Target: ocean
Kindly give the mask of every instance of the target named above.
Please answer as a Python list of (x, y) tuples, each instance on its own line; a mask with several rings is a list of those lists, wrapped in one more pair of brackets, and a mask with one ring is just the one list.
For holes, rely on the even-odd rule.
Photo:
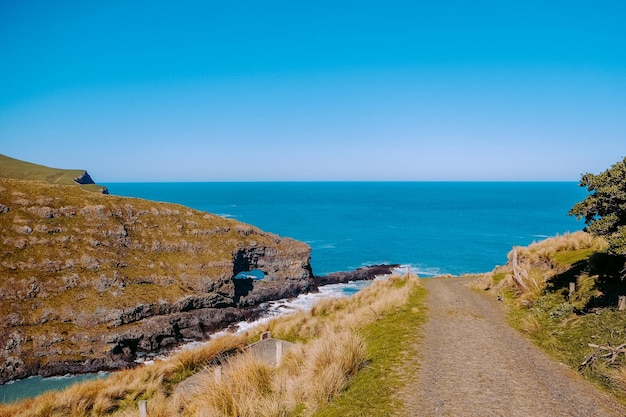
[[(586, 191), (573, 182), (257, 182), (243, 183), (105, 183), (111, 194), (175, 203), (253, 224), (265, 231), (307, 242), (312, 247), (311, 260), (314, 273), (319, 275), (382, 263), (399, 264), (424, 278), (437, 275), (487, 272), (506, 262), (508, 253), (513, 246), (524, 245), (552, 236), (582, 229), (584, 224), (567, 215), (569, 208), (586, 197)], [(67, 377), (54, 379), (30, 378), (0, 387), (0, 403), (34, 395), (50, 389), (58, 389), (86, 377)], [(309, 307), (320, 297), (351, 295), (368, 283), (353, 283), (330, 286), (319, 293), (267, 304), (268, 312), (272, 315)], [(241, 323), (242, 330), (248, 325)]]
[(567, 216), (567, 211), (587, 193), (574, 182), (256, 182), (236, 183), (105, 183), (111, 194), (171, 202), (232, 218), (255, 225), (266, 231), (306, 242), (312, 247), (312, 270), (318, 275), (381, 263), (394, 263), (408, 265), (421, 276), (486, 272), (506, 262), (507, 253), (516, 245), (526, 245), (553, 235), (580, 230), (585, 224)]

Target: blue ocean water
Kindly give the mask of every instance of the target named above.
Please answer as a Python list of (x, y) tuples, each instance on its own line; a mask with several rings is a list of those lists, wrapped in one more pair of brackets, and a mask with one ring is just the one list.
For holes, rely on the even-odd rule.
[(553, 235), (580, 230), (585, 225), (566, 215), (571, 206), (586, 197), (586, 191), (573, 182), (260, 182), (234, 183), (105, 183), (111, 194), (178, 203), (197, 209), (233, 218), (257, 226), (266, 231), (304, 241), (312, 247), (312, 266), (315, 274), (319, 275), (383, 262), (409, 265), (422, 276), (485, 272), (505, 263), (507, 254), (514, 245), (526, 245)]

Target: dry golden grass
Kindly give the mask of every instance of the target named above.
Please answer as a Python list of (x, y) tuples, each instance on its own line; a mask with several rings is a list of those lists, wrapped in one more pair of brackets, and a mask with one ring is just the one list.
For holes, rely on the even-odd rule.
[(222, 380), (216, 381), (214, 372), (203, 373), (201, 380), (197, 381), (189, 396), (182, 395), (177, 398), (177, 404), (184, 414), (210, 416), (284, 416), (301, 404), (310, 412), (325, 404), (344, 389), (363, 363), (365, 359), (365, 347), (360, 337), (354, 333), (348, 332), (337, 334), (329, 332), (324, 337), (316, 339), (307, 344), (296, 344), (285, 356), (280, 367), (275, 368), (251, 354), (239, 355), (230, 359), (224, 367)]
[[(317, 408), (327, 403), (344, 390), (367, 360), (365, 343), (357, 331), (383, 315), (402, 307), (419, 284), (417, 277), (392, 277), (375, 283), (350, 298), (324, 300), (308, 312), (300, 312), (291, 316), (277, 319), (244, 335), (227, 335), (198, 348), (181, 351), (164, 361), (156, 361), (153, 365), (114, 373), (108, 378), (79, 384), (59, 393), (51, 393), (15, 404), (0, 407), (0, 415), (37, 417), (98, 416), (134, 417), (138, 415), (137, 404), (140, 399), (148, 400), (149, 416), (241, 416), (287, 416), (295, 410), (306, 415), (312, 414)], [(241, 351), (248, 340), (256, 334), (269, 329), (277, 336), (299, 340), (285, 354), (279, 367), (271, 366), (250, 353), (231, 355)], [(222, 380), (216, 381), (214, 366), (223, 365)], [(184, 388), (178, 384), (185, 380)]]
[[(0, 406), (0, 416), (60, 416), (98, 416), (109, 415), (117, 410), (123, 410), (122, 416), (141, 398), (168, 398), (172, 386), (201, 369), (210, 362), (226, 356), (232, 352), (242, 350), (246, 343), (244, 336), (227, 335), (194, 350), (183, 350), (164, 361), (156, 361), (154, 365), (117, 372), (107, 378), (80, 383), (60, 392), (52, 392), (36, 398), (23, 401), (19, 403)], [(156, 408), (160, 402), (151, 400), (151, 406)], [(173, 415), (169, 412), (160, 414), (166, 416)]]
[(606, 248), (606, 242), (600, 238), (596, 238), (586, 232), (581, 231), (573, 233), (557, 236), (532, 244), (526, 247), (515, 247), (508, 255), (508, 261), (506, 265), (497, 268), (490, 273), (484, 274), (478, 281), (476, 285), (479, 289), (489, 290), (500, 293), (509, 291), (516, 294), (516, 303), (525, 306), (532, 306), (545, 291), (547, 282), (556, 275), (565, 271), (570, 268), (572, 264)]
[(540, 322), (535, 315), (530, 315), (523, 318), (520, 323), (520, 329), (527, 333), (531, 335), (537, 334), (541, 331), (542, 327)]
[(608, 374), (615, 386), (623, 392), (626, 392), (626, 365), (623, 365), (618, 368), (613, 370)]
[(321, 301), (309, 312), (299, 312), (291, 316), (273, 320), (256, 331), (271, 330), (274, 336), (306, 343), (296, 343), (285, 355), (279, 368), (270, 368), (251, 355), (242, 355), (233, 358), (225, 368), (222, 381), (216, 383), (213, 372), (204, 373), (200, 389), (192, 389), (193, 394), (186, 398), (178, 398), (179, 405), (188, 415), (219, 416), (283, 416), (300, 407), (303, 414), (309, 414), (327, 403), (344, 390), (366, 360), (364, 342), (356, 331), (396, 308), (403, 306), (411, 293), (420, 282), (417, 278), (392, 277), (387, 280), (378, 281), (349, 299), (329, 299)]
[[(306, 313), (303, 312), (268, 323), (267, 327), (275, 336), (289, 340), (306, 340), (319, 337), (327, 326), (333, 327), (335, 331), (359, 329), (372, 322), (389, 310), (405, 304), (410, 294), (419, 284), (419, 280), (413, 276), (408, 280), (400, 276), (393, 276), (388, 279), (374, 282), (370, 287), (354, 295), (348, 302), (344, 299), (330, 299), (322, 301), (321, 305)], [(332, 316), (332, 320), (327, 319)]]

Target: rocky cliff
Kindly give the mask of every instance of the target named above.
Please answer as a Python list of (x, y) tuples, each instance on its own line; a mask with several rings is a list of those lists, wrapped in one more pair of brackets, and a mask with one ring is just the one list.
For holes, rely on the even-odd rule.
[[(0, 382), (36, 374), (47, 375), (69, 372), (83, 372), (124, 367), (131, 363), (139, 351), (153, 351), (175, 345), (186, 339), (199, 339), (227, 323), (238, 321), (254, 313), (254, 306), (264, 301), (291, 296), (310, 290), (314, 285), (310, 263), (310, 249), (306, 244), (264, 232), (255, 227), (177, 205), (87, 192), (76, 187), (0, 178)], [(233, 279), (240, 271), (263, 270), (264, 280)]]

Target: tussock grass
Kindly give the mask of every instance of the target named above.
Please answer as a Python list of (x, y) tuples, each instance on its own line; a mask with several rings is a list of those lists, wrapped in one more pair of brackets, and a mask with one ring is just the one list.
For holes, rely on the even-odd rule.
[(603, 239), (594, 237), (587, 233), (582, 231), (558, 236), (531, 244), (527, 247), (515, 247), (508, 255), (508, 263), (481, 277), (477, 284), (478, 288), (504, 293), (512, 293), (516, 302), (520, 305), (530, 307), (538, 300), (545, 291), (549, 281), (554, 277), (568, 270), (574, 265), (588, 259), (595, 253), (606, 250), (607, 244)]
[[(138, 415), (137, 406), (139, 400), (147, 399), (149, 416), (246, 416), (338, 415), (361, 415), (368, 413), (373, 404), (380, 415), (389, 415), (392, 405), (399, 405), (392, 397), (393, 393), (403, 383), (396, 371), (406, 358), (406, 349), (416, 327), (423, 319), (420, 301), (423, 294), (417, 277), (392, 277), (387, 280), (378, 281), (349, 299), (332, 299), (321, 301), (313, 310), (274, 320), (244, 335), (229, 335), (215, 340), (199, 348), (181, 351), (165, 361), (156, 361), (154, 365), (118, 372), (105, 379), (81, 383), (61, 392), (48, 394), (14, 404), (0, 406), (0, 416), (108, 416), (129, 417)], [(272, 366), (250, 353), (232, 354), (241, 351), (244, 345), (264, 330), (271, 330), (275, 337), (288, 338), (296, 342), (285, 354), (279, 367)], [(221, 379), (216, 378), (217, 365), (222, 366)]]
[(622, 365), (616, 369), (610, 370), (609, 377), (614, 386), (619, 390), (626, 393), (626, 365)]
[[(406, 363), (415, 363), (417, 354), (414, 348), (415, 339), (419, 334), (415, 331), (425, 320), (425, 311), (423, 303), (426, 294), (425, 289), (408, 281), (404, 301), (400, 306), (392, 309), (375, 321), (368, 322), (359, 332), (365, 342), (368, 365), (357, 374), (349, 388), (330, 403), (316, 412), (315, 416), (333, 417), (356, 416), (386, 417), (392, 415), (402, 407), (402, 401), (396, 394), (406, 383), (407, 376), (403, 372)], [(364, 298), (371, 300), (369, 296)]]
[[(227, 335), (194, 350), (184, 350), (164, 361), (156, 361), (154, 365), (116, 372), (106, 378), (79, 383), (59, 392), (50, 392), (38, 397), (11, 404), (0, 406), (0, 415), (13, 416), (40, 416), (52, 417), (117, 415), (116, 412), (121, 411), (123, 415), (135, 407), (139, 399), (169, 398), (172, 388), (178, 383), (201, 369), (207, 364), (229, 355), (234, 351), (241, 350), (246, 342), (244, 336)], [(151, 407), (158, 408), (159, 401), (151, 401)], [(167, 412), (163, 411), (162, 415), (171, 417), (171, 409)], [(164, 399), (162, 403), (170, 403)]]
[(519, 324), (519, 328), (526, 333), (530, 335), (535, 335), (539, 334), (542, 329), (542, 326), (537, 316), (535, 315), (529, 315), (522, 317)]

